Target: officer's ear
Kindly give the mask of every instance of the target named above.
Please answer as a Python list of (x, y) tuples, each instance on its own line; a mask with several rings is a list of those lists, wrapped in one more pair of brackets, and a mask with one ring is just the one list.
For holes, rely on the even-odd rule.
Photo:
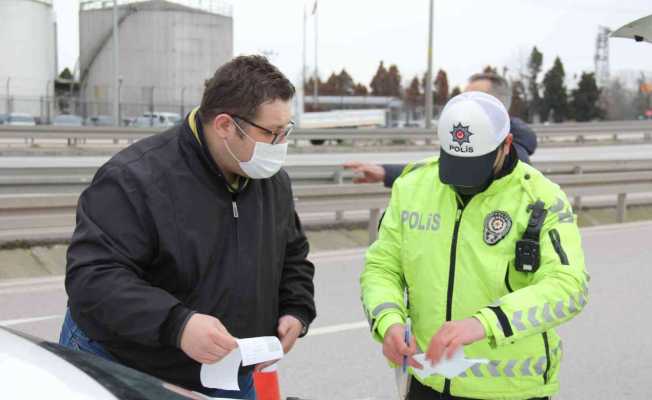
[(513, 135), (512, 133), (508, 133), (501, 146), (502, 146), (503, 154), (507, 155), (508, 154), (509, 154), (510, 149), (513, 142)]
[(513, 136), (510, 132), (508, 134), (501, 144), (500, 143), (499, 148), (494, 165), (494, 173), (498, 173), (498, 172), (502, 167), (506, 158), (509, 154), (513, 140)]

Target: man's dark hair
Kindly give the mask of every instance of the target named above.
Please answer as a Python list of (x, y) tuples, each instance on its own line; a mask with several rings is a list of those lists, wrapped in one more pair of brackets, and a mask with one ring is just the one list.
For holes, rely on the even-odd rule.
[(266, 102), (280, 99), (284, 101), (290, 100), (295, 95), (295, 89), (291, 82), (274, 66), (263, 56), (251, 55), (237, 57), (218, 68), (213, 77), (206, 81), (199, 112), (200, 117), (203, 123), (207, 123), (216, 116), (222, 113), (236, 114), (246, 118), (254, 119), (259, 106)]
[(480, 73), (472, 75), (469, 79), (469, 83), (475, 82), (481, 80), (488, 80), (491, 84), (489, 94), (499, 99), (508, 111), (510, 107), (512, 99), (511, 87), (506, 79), (495, 73), (487, 72), (485, 73)]

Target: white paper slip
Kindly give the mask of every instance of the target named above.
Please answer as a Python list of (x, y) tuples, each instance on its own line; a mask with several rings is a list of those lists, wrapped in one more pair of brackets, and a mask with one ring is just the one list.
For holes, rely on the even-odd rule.
[(284, 355), (280, 340), (275, 337), (268, 336), (264, 337), (259, 337), (243, 339), (236, 339), (238, 347), (232, 351), (222, 360), (214, 364), (203, 364), (200, 373), (200, 381), (204, 387), (221, 389), (226, 390), (240, 390), (238, 383), (238, 372), (240, 364), (247, 366), (274, 360), (280, 360)]
[(451, 359), (449, 359), (444, 355), (438, 364), (432, 366), (429, 360), (425, 359), (425, 353), (417, 354), (413, 358), (423, 366), (423, 369), (413, 369), (414, 374), (423, 379), (434, 374), (438, 374), (450, 379), (456, 377), (469, 368), (476, 364), (488, 364), (490, 360), (484, 359), (465, 359), (463, 347), (456, 351)]
[(273, 360), (278, 360), (283, 358), (283, 349), (278, 337), (267, 336), (265, 337), (257, 337), (237, 340), (242, 358), (243, 366), (247, 366)]
[(203, 364), (200, 373), (200, 380), (203, 386), (210, 388), (217, 388), (225, 390), (239, 390), (238, 377), (238, 371), (242, 359), (239, 350), (234, 348), (227, 356), (217, 363), (211, 364)]

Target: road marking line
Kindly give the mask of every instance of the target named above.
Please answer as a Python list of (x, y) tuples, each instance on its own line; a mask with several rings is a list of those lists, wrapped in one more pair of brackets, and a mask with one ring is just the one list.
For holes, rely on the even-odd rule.
[(0, 281), (0, 296), (3, 295), (29, 293), (55, 291), (65, 291), (64, 280), (63, 274), (58, 276), (43, 278), (22, 279), (12, 280)]
[(365, 328), (368, 330), (369, 326), (368, 322), (363, 320), (358, 322), (341, 324), (322, 327), (309, 329), (307, 336), (316, 336), (329, 334)]
[(7, 288), (13, 288), (26, 286), (47, 285), (63, 284), (65, 277), (64, 275), (56, 275), (54, 276), (41, 277), (31, 278), (24, 278), (10, 279), (0, 280), (0, 289)]
[[(341, 324), (322, 327), (311, 329), (306, 336), (317, 336), (336, 333), (365, 328), (369, 327), (367, 321), (360, 321), (358, 322)], [(6, 320), (0, 321), (0, 326), (9, 326), (25, 324), (46, 321), (56, 319), (63, 319), (65, 315), (48, 315), (50, 316), (45, 316), (29, 318)]]
[(25, 324), (50, 320), (57, 319), (63, 319), (65, 315), (49, 315), (51, 316), (46, 316), (30, 318), (18, 319), (0, 321), (0, 326), (8, 327), (9, 326)]

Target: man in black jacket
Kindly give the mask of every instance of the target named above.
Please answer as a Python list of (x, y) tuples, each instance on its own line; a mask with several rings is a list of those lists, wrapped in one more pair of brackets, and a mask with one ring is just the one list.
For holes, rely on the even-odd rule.
[(287, 151), (286, 139), (292, 129), (290, 102), (295, 88), (278, 69), (261, 56), (242, 56), (222, 66), (206, 84), (201, 106), (189, 114), (181, 125), (137, 143), (120, 152), (98, 170), (91, 185), (80, 196), (77, 211), (77, 224), (67, 255), (66, 289), (69, 296), (69, 307), (59, 341), (63, 344), (108, 358), (176, 384), (214, 396), (255, 399), (250, 369), (240, 370), (240, 393), (203, 388), (200, 381), (201, 364), (217, 362), (237, 347), (234, 339), (276, 334), (287, 353), (300, 335), (304, 335), (315, 316), (313, 276), (315, 267), (307, 260), (308, 244), (295, 211), (289, 177), (281, 168)]
[[(361, 176), (354, 178), (354, 183), (370, 183), (383, 182), (386, 187), (391, 188), (394, 182), (401, 174), (406, 165), (402, 164), (383, 164), (381, 165), (353, 161), (343, 164), (344, 168), (351, 169)], [(465, 91), (478, 91), (490, 94), (499, 99), (508, 111), (511, 104), (511, 91), (510, 86), (506, 80), (497, 74), (491, 73), (479, 73), (470, 77)], [(533, 154), (537, 147), (537, 140), (536, 135), (521, 118), (514, 117), (510, 117), (511, 132), (513, 136), (513, 145), (520, 160), (529, 164), (530, 160), (529, 156)]]

